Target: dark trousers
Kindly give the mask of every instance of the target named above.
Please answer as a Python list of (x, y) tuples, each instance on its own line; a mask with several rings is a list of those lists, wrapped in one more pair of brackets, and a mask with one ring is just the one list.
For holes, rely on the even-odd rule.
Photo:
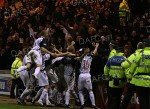
[(21, 79), (22, 78), (17, 78), (16, 93), (16, 97), (19, 97), (25, 89), (24, 85)]
[(140, 109), (150, 109), (150, 87), (138, 87), (137, 85), (137, 90), (140, 104)]
[(12, 79), (12, 81), (10, 93), (10, 98), (15, 98), (15, 93), (14, 93), (17, 82), (17, 79)]
[[(12, 98), (19, 97), (22, 93), (25, 88), (21, 79), (19, 78), (15, 79), (12, 79), (12, 83), (11, 87), (10, 96)], [(15, 91), (14, 93), (15, 89), (16, 87), (16, 97), (15, 95)]]
[(121, 98), (123, 90), (123, 88), (113, 88), (109, 87), (108, 90), (108, 109), (119, 109), (120, 104), (121, 102)]
[(126, 87), (127, 85), (127, 91), (123, 99), (119, 109), (127, 109), (129, 103), (136, 89), (135, 85), (128, 83), (127, 83)]

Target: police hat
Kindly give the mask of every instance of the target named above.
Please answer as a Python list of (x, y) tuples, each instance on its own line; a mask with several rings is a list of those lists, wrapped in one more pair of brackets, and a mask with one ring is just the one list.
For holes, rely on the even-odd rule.
[(117, 51), (115, 52), (123, 52), (124, 48), (123, 50), (123, 47), (118, 47), (114, 49)]
[(143, 43), (146, 44), (150, 44), (150, 39), (143, 39)]
[(109, 44), (110, 45), (114, 46), (115, 47), (119, 46), (118, 45), (116, 41), (112, 40), (111, 40)]
[(137, 49), (143, 49), (144, 47), (144, 46), (143, 42), (139, 42), (137, 45)]

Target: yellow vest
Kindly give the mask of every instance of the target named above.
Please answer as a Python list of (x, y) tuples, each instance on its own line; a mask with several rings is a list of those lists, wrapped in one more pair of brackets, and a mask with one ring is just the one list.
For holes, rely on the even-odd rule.
[(124, 0), (120, 3), (119, 10), (119, 17), (127, 17), (127, 13), (130, 13), (130, 10), (128, 4), (126, 0)]
[(114, 49), (112, 49), (108, 57), (108, 59), (109, 59), (115, 55), (116, 54), (116, 50)]
[(146, 87), (150, 87), (150, 47), (145, 47), (141, 53), (136, 56), (129, 70), (129, 74), (130, 74), (132, 78), (131, 83), (137, 86)]
[[(15, 79), (14, 74), (16, 69), (17, 69), (22, 66), (22, 60), (20, 58), (16, 57), (16, 58), (12, 64), (11, 67), (11, 75), (12, 79)], [(18, 71), (16, 78), (19, 78), (20, 77), (20, 73)]]

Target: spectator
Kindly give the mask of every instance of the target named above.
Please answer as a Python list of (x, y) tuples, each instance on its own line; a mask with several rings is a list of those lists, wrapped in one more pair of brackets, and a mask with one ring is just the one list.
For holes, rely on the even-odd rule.
[[(96, 76), (104, 73), (103, 68), (107, 61), (110, 50), (109, 49), (109, 44), (112, 39), (116, 41), (119, 45), (124, 47), (124, 52), (127, 57), (136, 50), (136, 46), (138, 42), (145, 38), (149, 37), (149, 30), (144, 26), (150, 26), (150, 19), (149, 15), (148, 8), (143, 7), (143, 1), (138, 0), (134, 1), (132, 0), (128, 0), (128, 4), (131, 10), (131, 18), (127, 20), (127, 19), (123, 17), (120, 20), (119, 11), (119, 5), (121, 5), (122, 0), (99, 0), (97, 3), (97, 0), (91, 0), (91, 2), (87, 2), (90, 0), (83, 0), (79, 4), (79, 2), (72, 0), (14, 0), (6, 0), (5, 5), (0, 11), (0, 39), (1, 43), (0, 48), (0, 69), (10, 69), (11, 65), (14, 60), (14, 53), (17, 54), (19, 50), (22, 50), (22, 48), (27, 47), (27, 48), (32, 46), (35, 39), (41, 36), (41, 35), (45, 37), (49, 43), (49, 46), (52, 45), (64, 52), (68, 48), (74, 46), (73, 49), (75, 49), (76, 53), (80, 54), (80, 51), (86, 41), (89, 41), (94, 44), (97, 40), (100, 41), (97, 55), (94, 58), (91, 66), (91, 70), (92, 76)], [(19, 1), (23, 4), (16, 8), (15, 5)], [(78, 66), (77, 71), (80, 66), (80, 63), (77, 63)], [(94, 35), (94, 39), (92, 39)]]

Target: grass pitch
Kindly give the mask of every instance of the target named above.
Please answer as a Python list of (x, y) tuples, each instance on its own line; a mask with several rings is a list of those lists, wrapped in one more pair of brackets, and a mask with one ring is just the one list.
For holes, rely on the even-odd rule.
[(35, 106), (23, 106), (15, 104), (12, 104), (0, 103), (0, 109), (47, 109), (49, 108)]
[[(18, 104), (7, 104), (7, 103), (0, 103), (0, 109), (66, 109), (66, 108), (61, 108), (61, 107), (40, 107), (40, 106), (25, 105), (23, 106), (23, 105), (18, 105)], [(75, 107), (71, 109), (80, 109)], [(67, 109), (68, 109), (68, 108)], [(88, 108), (87, 108), (88, 109)]]
[[(16, 103), (16, 99), (10, 99), (9, 97), (5, 96), (0, 96), (0, 109), (67, 109), (69, 108), (55, 107), (41, 107), (37, 105), (32, 105), (31, 103), (27, 103), (27, 105), (19, 105)], [(80, 109), (80, 107), (79, 106), (75, 106), (73, 105), (74, 106), (70, 109)], [(88, 107), (87, 107), (84, 109), (93, 109)]]
[[(55, 107), (42, 107), (35, 105), (34, 106), (30, 105), (21, 105), (15, 104), (9, 103), (11, 104), (7, 103), (9, 104), (5, 103), (0, 103), (0, 109), (67, 109), (69, 108)], [(79, 107), (73, 107), (70, 109), (79, 109)], [(87, 109), (91, 109), (89, 108), (84, 108)]]

